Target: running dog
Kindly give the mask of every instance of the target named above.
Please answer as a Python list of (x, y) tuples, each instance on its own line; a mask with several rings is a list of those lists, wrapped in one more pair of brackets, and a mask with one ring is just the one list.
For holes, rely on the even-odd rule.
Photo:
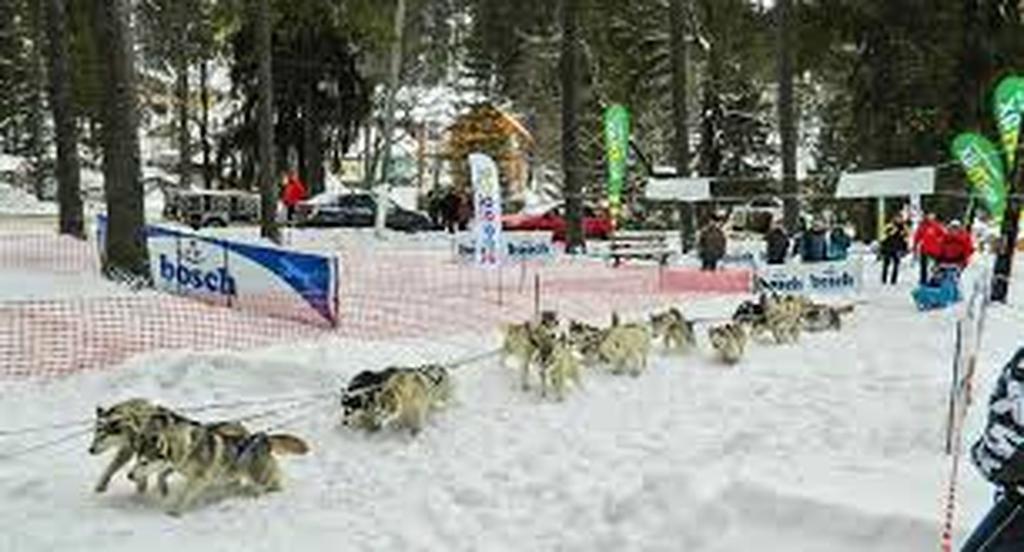
[(571, 380), (575, 386), (579, 387), (581, 383), (581, 368), (578, 354), (571, 345), (566, 334), (562, 334), (555, 343), (552, 352), (542, 361), (541, 370), (541, 395), (546, 398), (548, 386), (552, 387), (559, 401), (564, 400), (567, 385)]
[(746, 332), (740, 324), (735, 322), (731, 322), (723, 325), (713, 327), (708, 329), (709, 340), (721, 359), (728, 364), (735, 364), (743, 357), (747, 339)]
[(733, 316), (733, 321), (748, 326), (752, 338), (759, 338), (766, 333), (770, 333), (774, 341), (779, 344), (798, 341), (800, 333), (805, 300), (794, 296), (778, 296), (774, 294), (761, 294), (758, 303), (748, 301), (741, 304)]
[(646, 366), (651, 344), (651, 337), (649, 329), (644, 325), (632, 323), (620, 325), (617, 314), (613, 314), (613, 326), (607, 330), (598, 347), (598, 353), (602, 359), (612, 365), (612, 373), (620, 374), (628, 370), (633, 377), (638, 376)]
[(672, 351), (683, 352), (696, 346), (693, 322), (685, 319), (679, 309), (673, 307), (664, 312), (655, 313), (650, 316), (650, 323), (653, 339), (662, 339), (666, 349)]
[(378, 372), (364, 371), (356, 375), (342, 394), (343, 425), (352, 426), (375, 432), (386, 425), (403, 425), (416, 434), (421, 430), (426, 413), (430, 408), (440, 408), (448, 404), (454, 393), (454, 385), (448, 368), (436, 363), (415, 367), (390, 367)]
[[(114, 458), (101, 475), (94, 489), (98, 493), (105, 492), (113, 475), (137, 455), (139, 448), (139, 441), (142, 430), (152, 417), (159, 414), (175, 415), (168, 410), (143, 399), (136, 398), (121, 402), (109, 408), (97, 407), (92, 443), (88, 450), (91, 455), (101, 454), (111, 449), (118, 450)], [(147, 490), (148, 482), (145, 478), (136, 482), (137, 491), (142, 494)], [(159, 481), (161, 492), (166, 493), (166, 478), (168, 474), (161, 474)]]
[[(169, 409), (152, 403), (146, 399), (136, 398), (124, 401), (108, 408), (97, 406), (93, 440), (88, 452), (93, 455), (101, 454), (111, 449), (117, 449), (115, 457), (102, 474), (94, 489), (98, 493), (105, 492), (113, 475), (139, 453), (141, 435), (146, 427), (154, 423), (166, 425), (197, 423), (192, 420)], [(237, 423), (224, 422), (213, 425), (221, 432), (245, 432), (244, 427)], [(168, 494), (167, 479), (171, 472), (167, 470), (158, 477), (159, 492), (163, 495)], [(135, 480), (137, 492), (143, 493), (147, 490), (148, 480), (143, 478)]]
[(804, 309), (803, 316), (803, 321), (804, 329), (808, 331), (815, 332), (830, 330), (841, 330), (842, 326), (842, 315), (850, 313), (854, 310), (854, 305), (839, 306), (835, 306), (819, 304), (812, 304)]
[(549, 311), (544, 313), (541, 322), (537, 323), (529, 321), (518, 324), (510, 324), (505, 327), (503, 344), (501, 350), (501, 365), (505, 366), (509, 355), (520, 360), (521, 380), (521, 387), (525, 390), (529, 389), (529, 375), (531, 367), (536, 361), (548, 355), (552, 349), (557, 333), (558, 324), (557, 317)]
[(216, 484), (236, 484), (244, 486), (257, 495), (282, 489), (282, 478), (275, 454), (306, 454), (310, 449), (303, 440), (293, 435), (223, 431), (215, 425), (206, 425), (194, 422), (163, 424), (152, 420), (141, 436), (137, 463), (129, 473), (129, 478), (137, 482), (170, 469), (182, 475), (186, 481), (184, 489), (168, 510), (169, 515), (180, 516), (206, 490)]
[(572, 320), (569, 325), (567, 337), (568, 342), (582, 357), (583, 365), (592, 366), (602, 361), (599, 350), (600, 344), (607, 332), (607, 329), (603, 329), (583, 322)]
[(355, 375), (341, 394), (342, 420), (342, 425), (373, 431), (380, 429), (379, 425), (372, 415), (374, 405), (385, 382), (401, 369), (394, 367), (389, 367), (379, 371), (365, 370)]

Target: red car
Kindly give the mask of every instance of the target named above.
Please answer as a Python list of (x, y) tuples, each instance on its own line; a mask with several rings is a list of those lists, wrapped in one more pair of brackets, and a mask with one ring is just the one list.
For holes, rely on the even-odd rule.
[[(556, 205), (541, 213), (526, 214), (522, 213), (502, 215), (502, 228), (507, 231), (552, 231), (553, 241), (565, 241), (567, 224), (563, 215), (564, 205)], [(613, 231), (613, 224), (609, 215), (605, 212), (600, 212), (588, 206), (583, 206), (583, 224), (584, 238), (607, 239)]]

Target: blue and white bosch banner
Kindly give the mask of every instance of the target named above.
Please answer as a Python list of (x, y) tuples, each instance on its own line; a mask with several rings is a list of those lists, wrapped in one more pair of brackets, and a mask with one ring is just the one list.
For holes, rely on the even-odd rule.
[[(555, 257), (555, 248), (551, 232), (510, 232), (502, 234), (502, 247), (498, 261), (505, 264), (532, 261), (549, 261)], [(477, 241), (471, 238), (462, 240), (457, 243), (457, 254), (459, 262), (476, 262), (477, 256), (476, 251)]]
[[(338, 321), (338, 260), (332, 257), (222, 239), (148, 224), (146, 228), (152, 279), (156, 288), (167, 292), (197, 297), (206, 301), (230, 306), (252, 300), (258, 303), (264, 302), (292, 313), (289, 303), (300, 309), (309, 309), (320, 318), (332, 324)], [(106, 217), (100, 216), (97, 229), (98, 238), (102, 239), (106, 231)]]
[(769, 265), (758, 262), (756, 272), (760, 286), (769, 288), (781, 293), (836, 294), (860, 293), (863, 279), (863, 264), (859, 254), (842, 261), (807, 263), (799, 263), (793, 262), (782, 265)]
[(474, 255), (477, 264), (486, 267), (496, 267), (500, 265), (502, 253), (501, 194), (498, 169), (492, 158), (481, 153), (473, 153), (468, 156), (474, 195), (474, 212), (473, 233), (475, 237)]

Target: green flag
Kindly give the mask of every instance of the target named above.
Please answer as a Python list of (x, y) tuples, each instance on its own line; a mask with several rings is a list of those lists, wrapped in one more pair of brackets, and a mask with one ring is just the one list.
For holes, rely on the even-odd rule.
[(1001, 219), (1006, 203), (1006, 195), (1005, 172), (1001, 157), (995, 145), (985, 137), (975, 133), (963, 133), (956, 137), (952, 146), (952, 154), (961, 164), (966, 172), (970, 184), (975, 194), (979, 196), (987, 211), (997, 219)]
[(1005, 156), (1007, 161), (1007, 168), (1011, 171), (1013, 170), (1018, 143), (1022, 112), (1024, 114), (1024, 78), (1017, 76), (1011, 76), (1003, 79), (996, 88), (994, 105), (995, 115)]
[(606, 149), (606, 157), (608, 165), (608, 195), (609, 203), (615, 208), (619, 205), (622, 191), (625, 182), (628, 145), (630, 129), (630, 117), (627, 108), (618, 104), (607, 107), (604, 116), (604, 133)]

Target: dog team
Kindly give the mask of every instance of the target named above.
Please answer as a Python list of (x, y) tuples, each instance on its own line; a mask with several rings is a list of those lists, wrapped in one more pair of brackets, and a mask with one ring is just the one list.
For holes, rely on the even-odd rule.
[[(203, 423), (144, 399), (129, 399), (109, 408), (97, 407), (91, 454), (96, 455), (113, 449), (117, 452), (95, 486), (95, 492), (105, 492), (113, 475), (134, 459), (128, 475), (139, 493), (146, 493), (150, 477), (155, 475), (160, 496), (168, 497), (168, 478), (175, 473), (185, 479), (183, 490), (169, 506), (168, 513), (177, 516), (194, 504), (197, 498), (214, 486), (228, 486), (257, 495), (282, 489), (282, 477), (276, 456), (283, 454), (305, 455), (310, 447), (299, 437), (282, 433), (251, 432), (239, 421)], [(695, 325), (675, 307), (650, 315), (646, 322), (623, 322), (613, 313), (610, 326), (603, 328), (572, 319), (563, 328), (555, 312), (545, 311), (538, 320), (506, 325), (500, 352), (502, 367), (510, 359), (517, 360), (521, 387), (528, 391), (534, 378), (539, 383), (541, 396), (564, 400), (568, 386), (581, 387), (583, 369), (607, 365), (612, 373), (639, 376), (646, 367), (653, 343), (660, 341), (666, 353), (683, 353), (696, 349)], [(449, 368), (438, 364), (409, 367), (389, 367), (379, 371), (363, 371), (353, 376), (341, 393), (342, 425), (371, 432), (386, 428), (409, 431), (414, 437), (423, 429), (428, 413), (447, 405), (453, 398), (453, 382)], [(852, 311), (852, 306), (838, 307), (814, 303), (803, 297), (761, 294), (759, 300), (743, 302), (728, 323), (708, 328), (708, 339), (720, 360), (733, 365), (742, 358), (748, 339), (770, 334), (775, 343), (793, 343), (803, 330), (816, 331), (841, 328), (841, 315)]]

